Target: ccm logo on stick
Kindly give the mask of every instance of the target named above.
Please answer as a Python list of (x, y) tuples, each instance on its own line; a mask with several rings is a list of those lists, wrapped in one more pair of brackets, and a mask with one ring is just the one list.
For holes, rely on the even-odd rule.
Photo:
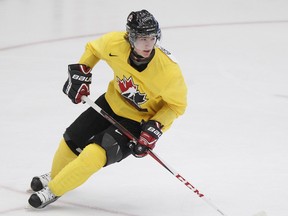
[(177, 174), (176, 177), (182, 182), (190, 189), (200, 197), (201, 197), (205, 196), (198, 191), (200, 190), (198, 190), (186, 180), (179, 174)]

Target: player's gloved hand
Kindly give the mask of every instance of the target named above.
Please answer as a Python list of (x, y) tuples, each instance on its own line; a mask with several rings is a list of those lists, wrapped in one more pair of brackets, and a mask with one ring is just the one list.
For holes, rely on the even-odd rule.
[(135, 146), (134, 148), (134, 152), (135, 156), (139, 157), (143, 157), (147, 155), (147, 151), (150, 149), (151, 150), (155, 147), (156, 143), (162, 134), (162, 132), (161, 128), (163, 127), (160, 123), (154, 120), (150, 120), (146, 122), (143, 121), (142, 124), (142, 130), (139, 137), (138, 142)]
[(64, 85), (63, 90), (64, 93), (71, 99), (73, 103), (77, 104), (81, 102), (81, 98), (84, 94), (86, 96), (90, 95), (90, 91), (89, 86), (91, 82), (92, 77), (91, 70), (88, 66), (81, 64), (70, 64), (72, 65), (68, 65), (68, 78)]

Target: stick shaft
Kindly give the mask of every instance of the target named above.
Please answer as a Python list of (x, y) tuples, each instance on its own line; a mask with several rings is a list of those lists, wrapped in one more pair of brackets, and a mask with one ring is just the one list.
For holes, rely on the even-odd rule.
[[(199, 197), (212, 207), (223, 216), (228, 216), (222, 212), (219, 208), (208, 199), (203, 194), (181, 175), (169, 165), (155, 153), (150, 150), (149, 149), (148, 154), (161, 165), (173, 175), (186, 186), (191, 190)], [(82, 96), (82, 101), (84, 101), (88, 104), (106, 119), (128, 137), (128, 138), (136, 143), (137, 142), (137, 138), (129, 131), (112, 117), (86, 96)]]

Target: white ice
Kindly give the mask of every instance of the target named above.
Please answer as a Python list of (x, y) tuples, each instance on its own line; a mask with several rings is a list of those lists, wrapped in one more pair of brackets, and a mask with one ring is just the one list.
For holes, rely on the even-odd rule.
[[(189, 104), (185, 115), (176, 120), (172, 128), (160, 139), (155, 152), (229, 216), (250, 216), (262, 211), (266, 212), (268, 216), (288, 216), (288, 210), (288, 60), (288, 0), (177, 0), (156, 1), (69, 0), (0, 0), (0, 88), (1, 96), (0, 117), (1, 140), (0, 159), (0, 215), (56, 215), (69, 216), (90, 215), (113, 216), (216, 216), (220, 214), (204, 202), (183, 184), (151, 158), (138, 159), (131, 157), (118, 164), (103, 169), (88, 180), (84, 185), (65, 195), (55, 203), (42, 210), (38, 211), (26, 208), (29, 195), (25, 192), (33, 176), (49, 171), (54, 152), (65, 129), (88, 105), (73, 105), (61, 90), (67, 76), (67, 65), (77, 62), (83, 51), (86, 43), (109, 31), (125, 30), (126, 18), (130, 11), (145, 8), (151, 11), (161, 24), (163, 35), (161, 45), (169, 50), (176, 56), (183, 71), (189, 90)], [(106, 90), (107, 83), (112, 77), (111, 69), (101, 61), (93, 70), (92, 99), (95, 99)]]

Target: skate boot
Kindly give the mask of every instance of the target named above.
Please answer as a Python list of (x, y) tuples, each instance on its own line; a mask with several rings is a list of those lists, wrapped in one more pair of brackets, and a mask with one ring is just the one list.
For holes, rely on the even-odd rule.
[(51, 181), (51, 178), (50, 173), (48, 173), (38, 176), (33, 177), (32, 181), (31, 182), (30, 186), (32, 190), (32, 191), (36, 192), (41, 190), (48, 185), (49, 181)]
[(55, 196), (51, 191), (48, 186), (46, 186), (41, 190), (32, 194), (29, 199), (28, 201), (31, 206), (35, 208), (39, 209), (43, 208), (49, 204), (56, 201), (59, 197)]

